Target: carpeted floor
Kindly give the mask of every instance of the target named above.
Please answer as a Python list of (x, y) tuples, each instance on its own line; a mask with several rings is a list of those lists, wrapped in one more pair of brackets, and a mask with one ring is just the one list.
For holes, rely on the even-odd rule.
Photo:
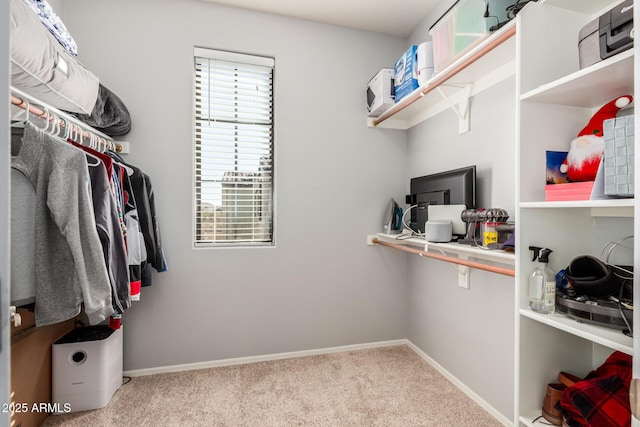
[(136, 377), (119, 389), (108, 406), (99, 410), (52, 416), (47, 419), (43, 426), (109, 427), (114, 426), (361, 426), (483, 426), (502, 426), (499, 422), (480, 407), (421, 358), (406, 345), (256, 363), (175, 373)]

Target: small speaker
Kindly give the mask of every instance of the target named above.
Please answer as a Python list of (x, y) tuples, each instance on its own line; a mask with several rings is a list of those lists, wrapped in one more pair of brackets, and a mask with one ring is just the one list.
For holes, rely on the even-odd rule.
[(450, 220), (439, 219), (441, 220), (430, 220), (426, 221), (425, 228), (425, 236), (427, 241), (437, 243), (450, 242), (452, 239), (452, 225)]

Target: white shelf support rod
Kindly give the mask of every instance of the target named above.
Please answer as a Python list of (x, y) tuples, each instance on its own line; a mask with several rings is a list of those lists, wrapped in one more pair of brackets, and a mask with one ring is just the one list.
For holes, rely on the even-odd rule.
[(459, 93), (463, 95), (457, 107), (447, 94), (445, 94), (441, 87), (436, 88), (437, 92), (446, 100), (450, 107), (459, 118), (459, 132), (460, 134), (468, 132), (470, 129), (470, 118), (469, 109), (472, 85), (471, 84), (457, 85), (448, 85), (444, 84), (440, 86), (451, 87), (456, 87), (462, 89)]

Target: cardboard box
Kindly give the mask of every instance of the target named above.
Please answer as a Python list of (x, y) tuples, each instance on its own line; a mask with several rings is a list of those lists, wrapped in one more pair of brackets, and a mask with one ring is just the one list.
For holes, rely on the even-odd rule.
[[(35, 319), (33, 313), (19, 308), (18, 310), (22, 318), (22, 326), (15, 328), (12, 324), (11, 353), (11, 393), (13, 393), (12, 402), (22, 410), (11, 413), (12, 426), (19, 427), (38, 426), (49, 416), (49, 412), (39, 409), (51, 406), (52, 388), (52, 343), (69, 331), (73, 329), (75, 319), (60, 323), (35, 328)], [(34, 407), (40, 410), (33, 411)]]
[(417, 45), (413, 45), (396, 61), (394, 69), (395, 102), (397, 102), (407, 95), (411, 93), (419, 87), (418, 76)]

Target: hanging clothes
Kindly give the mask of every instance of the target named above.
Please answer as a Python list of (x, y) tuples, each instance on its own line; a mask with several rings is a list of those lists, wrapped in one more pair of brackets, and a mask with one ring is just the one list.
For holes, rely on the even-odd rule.
[(135, 206), (129, 203), (125, 204), (125, 213), (131, 209), (136, 208), (140, 227), (144, 240), (146, 255), (146, 262), (142, 266), (142, 273), (141, 286), (148, 286), (152, 284), (150, 267), (155, 268), (159, 272), (166, 271), (167, 267), (161, 243), (159, 224), (156, 214), (155, 205), (155, 199), (150, 178), (138, 168), (130, 164), (125, 163), (119, 155), (111, 151), (105, 152), (118, 162), (125, 165), (131, 169), (130, 173), (124, 183), (125, 187), (125, 194), (131, 194), (130, 201), (135, 199)]
[(65, 142), (44, 132), (27, 121), (18, 156), (12, 159), (12, 167), (24, 174), (35, 190), (36, 203), (34, 214), (36, 244), (34, 249), (35, 309), (36, 326), (41, 326), (64, 321), (79, 315), (82, 303), (90, 324), (97, 324), (107, 319), (113, 312), (110, 283), (95, 222), (86, 155)]
[(144, 237), (141, 231), (137, 209), (133, 208), (126, 212), (125, 217), (126, 226), (128, 231), (128, 258), (130, 282), (130, 292), (132, 301), (139, 301), (142, 281), (142, 271), (143, 267), (146, 263), (147, 256), (144, 241)]
[(91, 183), (94, 214), (98, 233), (102, 245), (104, 260), (109, 276), (113, 293), (114, 314), (122, 314), (131, 304), (129, 289), (129, 280), (127, 256), (124, 238), (120, 226), (115, 199), (106, 168), (97, 152), (86, 147), (81, 147), (87, 154), (87, 162)]
[(35, 263), (35, 221), (34, 217), (35, 213), (36, 199), (35, 191), (31, 183), (19, 170), (11, 168), (11, 257), (13, 261), (11, 267), (11, 305), (19, 307), (35, 303), (35, 272), (33, 267)]

